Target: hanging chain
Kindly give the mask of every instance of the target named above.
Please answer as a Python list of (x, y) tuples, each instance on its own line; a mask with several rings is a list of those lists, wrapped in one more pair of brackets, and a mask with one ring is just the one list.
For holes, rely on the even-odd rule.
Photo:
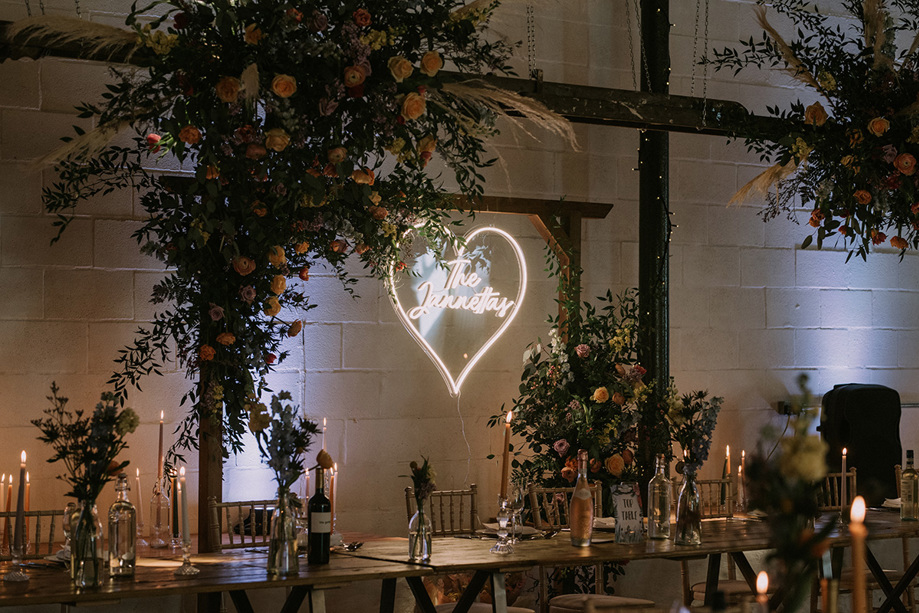
[(27, 15), (28, 17), (32, 17), (32, 13), (30, 4), (29, 0), (24, 0), (26, 9), (27, 11)]
[(628, 39), (628, 44), (630, 59), (630, 64), (633, 87), (634, 90), (638, 91), (638, 81), (636, 71), (636, 67), (634, 55), (634, 45), (632, 29), (630, 2), (626, 0), (626, 19)]
[(694, 96), (696, 80), (697, 51), (699, 35), (700, 17), (701, 5), (703, 0), (696, 0), (694, 28), (691, 68), (690, 97)]
[(527, 48), (528, 58), (528, 73), (531, 78), (536, 78), (536, 44), (535, 21), (535, 13), (533, 3), (529, 2), (526, 5)]
[(41, 13), (44, 17), (45, 14), (45, 11), (44, 0), (39, 0), (39, 5)]
[[(708, 72), (708, 63), (703, 64), (702, 87), (703, 109), (702, 122), (704, 126), (706, 124), (707, 114), (707, 94)], [(704, 15), (704, 26), (703, 41), (705, 55), (708, 51), (709, 39), (709, 6), (710, 0), (704, 0), (705, 4)]]
[(82, 18), (82, 14), (79, 0), (74, 0), (75, 8), (78, 18)]
[(642, 34), (642, 25), (641, 8), (638, 0), (633, 0), (636, 17), (637, 28), (639, 35), (640, 58), (645, 78), (645, 83), (648, 92), (653, 91), (648, 64), (646, 51), (644, 41), (644, 37)]
[[(702, 40), (702, 56), (698, 58), (700, 62), (704, 60), (708, 50), (709, 34), (709, 0), (697, 0), (693, 43), (691, 77), (690, 97), (694, 96), (696, 79), (697, 53), (699, 38), (700, 12), (704, 2), (704, 26)], [(708, 62), (703, 62), (702, 83), (702, 97), (703, 103), (702, 120), (703, 126), (706, 122), (707, 114), (707, 86), (708, 66)]]

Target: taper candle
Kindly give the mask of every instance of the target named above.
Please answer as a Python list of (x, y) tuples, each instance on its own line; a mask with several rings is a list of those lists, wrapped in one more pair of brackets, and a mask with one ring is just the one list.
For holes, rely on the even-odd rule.
[(843, 448), (842, 452), (841, 467), (840, 504), (840, 512), (844, 515), (847, 505), (847, 448)]
[(186, 472), (184, 466), (180, 468), (179, 475), (178, 491), (181, 499), (181, 514), (182, 534), (183, 542), (190, 542), (189, 530), (188, 511), (187, 492), (185, 472)]
[(756, 583), (756, 590), (757, 592), (756, 601), (760, 609), (759, 613), (768, 613), (769, 609), (768, 594), (768, 586), (769, 582), (768, 575), (765, 571), (760, 571), (757, 576)]
[(731, 460), (730, 447), (728, 444), (726, 447), (726, 465), (727, 477), (731, 476), (732, 467)]
[(850, 517), (849, 530), (851, 540), (853, 583), (852, 587), (853, 613), (867, 613), (865, 568), (866, 564), (865, 541), (868, 531), (864, 524), (864, 520), (866, 512), (864, 497), (858, 496), (853, 500)]
[(16, 519), (14, 529), (13, 547), (18, 549), (22, 553), (24, 522), (24, 502), (26, 467), (26, 453), (23, 449), (21, 453), (20, 477), (17, 504)]
[(330, 500), (332, 524), (331, 525), (331, 532), (335, 533), (336, 506), (337, 500), (337, 490), (339, 478), (338, 475), (339, 469), (336, 461), (333, 466), (330, 479)]
[(159, 423), (159, 438), (158, 449), (157, 472), (157, 482), (162, 483), (164, 462), (163, 449), (163, 440), (164, 418), (164, 413), (162, 410), (161, 413)]
[(500, 497), (503, 501), (507, 498), (507, 494), (510, 468), (510, 444), (512, 411), (508, 411), (506, 418), (503, 454), (500, 493)]
[(29, 512), (30, 508), (30, 476), (28, 471), (26, 472), (25, 487), (25, 501), (24, 506), (25, 512)]
[(143, 516), (143, 503), (142, 492), (139, 468), (136, 468), (136, 497), (137, 503), (135, 507), (137, 511), (137, 521), (138, 525), (144, 525)]
[(10, 472), (7, 487), (6, 503), (4, 508), (7, 515), (4, 522), (2, 541), (2, 548), (7, 551), (10, 545), (11, 531), (11, 524), (9, 514), (11, 512), (13, 480), (13, 474)]
[(739, 473), (743, 472), (742, 473), (742, 477), (740, 479), (741, 486), (743, 494), (744, 505), (746, 508), (747, 502), (747, 495), (745, 479), (746, 474), (745, 461), (745, 450), (742, 450), (741, 460), (741, 464), (739, 468)]
[(326, 444), (325, 438), (327, 426), (327, 418), (325, 417), (323, 418), (322, 437), (322, 444), (321, 449), (325, 450), (326, 449), (325, 442)]
[(179, 503), (177, 499), (177, 474), (174, 467), (171, 472), (171, 485), (172, 507), (172, 535), (174, 539), (178, 539), (180, 534), (179, 529)]

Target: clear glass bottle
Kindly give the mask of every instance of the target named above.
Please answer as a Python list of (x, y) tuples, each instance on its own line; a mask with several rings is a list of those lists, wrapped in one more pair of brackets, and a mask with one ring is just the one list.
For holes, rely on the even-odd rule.
[(901, 520), (912, 521), (919, 520), (919, 474), (914, 467), (914, 454), (913, 450), (907, 450), (906, 455), (906, 467), (902, 470), (900, 488), (901, 502), (900, 514)]
[(578, 453), (578, 478), (571, 499), (569, 510), (569, 525), (572, 545), (578, 547), (588, 547), (591, 543), (594, 513), (593, 498), (587, 476), (588, 464), (588, 451), (581, 449)]
[(108, 522), (109, 571), (112, 577), (130, 577), (134, 575), (136, 555), (136, 510), (133, 504), (129, 501), (127, 493), (129, 489), (126, 472), (118, 475), (115, 487), (116, 493), (116, 499), (109, 509)]
[(168, 545), (167, 541), (171, 538), (169, 533), (170, 513), (170, 500), (163, 490), (161, 482), (157, 482), (150, 500), (150, 509), (151, 537), (149, 543), (151, 548), (164, 548)]
[(308, 506), (308, 518), (309, 530), (307, 559), (309, 564), (328, 564), (330, 559), (331, 531), (331, 502), (324, 492), (324, 472), (323, 468), (317, 468), (316, 491), (309, 501)]
[(670, 519), (672, 495), (672, 484), (666, 473), (667, 464), (666, 455), (657, 455), (655, 473), (648, 485), (648, 536), (652, 539), (669, 539), (671, 531), (671, 524)]

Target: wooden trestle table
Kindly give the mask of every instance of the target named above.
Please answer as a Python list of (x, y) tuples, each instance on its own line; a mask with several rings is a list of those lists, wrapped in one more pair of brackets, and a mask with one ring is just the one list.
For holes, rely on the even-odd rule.
[[(294, 613), (306, 600), (312, 613), (325, 612), (324, 590), (359, 581), (382, 580), (380, 613), (393, 613), (397, 580), (404, 577), (423, 613), (435, 611), (421, 578), (438, 573), (472, 572), (474, 576), (455, 608), (455, 613), (465, 613), (488, 581), (493, 587), (494, 612), (503, 613), (507, 607), (503, 574), (539, 566), (593, 565), (599, 562), (650, 559), (680, 560), (708, 556), (707, 594), (715, 593), (722, 555), (730, 555), (753, 592), (755, 574), (743, 552), (768, 549), (768, 532), (765, 522), (737, 519), (703, 522), (703, 544), (698, 547), (677, 546), (671, 541), (645, 541), (633, 544), (616, 544), (611, 533), (595, 532), (595, 543), (587, 548), (571, 547), (565, 532), (548, 539), (521, 540), (511, 555), (498, 555), (488, 552), (494, 540), (485, 539), (435, 538), (432, 559), (424, 564), (408, 562), (406, 539), (386, 539), (369, 541), (356, 552), (335, 551), (328, 566), (309, 566), (303, 561), (298, 575), (290, 577), (267, 576), (264, 551), (234, 550), (192, 557), (201, 574), (188, 579), (172, 576), (179, 561), (168, 559), (142, 560), (134, 580), (107, 580), (101, 588), (81, 591), (71, 587), (68, 573), (59, 566), (27, 567), (32, 580), (22, 584), (0, 582), (0, 607), (56, 603), (88, 603), (179, 594), (213, 594), (228, 591), (240, 613), (252, 612), (246, 591), (270, 588), (290, 588), (281, 613)], [(870, 540), (919, 536), (919, 522), (901, 522), (895, 512), (870, 510), (866, 519)], [(892, 609), (906, 613), (899, 597), (919, 572), (919, 554), (895, 587), (887, 581), (869, 546), (867, 564), (887, 597), (879, 613), (888, 613)], [(836, 531), (824, 570), (829, 575), (838, 576), (844, 547), (851, 541), (844, 526)], [(0, 567), (0, 574), (8, 571), (8, 562)]]

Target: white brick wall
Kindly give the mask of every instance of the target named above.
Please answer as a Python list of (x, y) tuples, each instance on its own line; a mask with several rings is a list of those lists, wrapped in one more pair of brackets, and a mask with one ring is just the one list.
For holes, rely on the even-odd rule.
[[(878, 254), (844, 266), (845, 254), (830, 246), (823, 252), (797, 250), (806, 228), (780, 219), (763, 225), (755, 205), (725, 207), (730, 196), (764, 166), (741, 145), (718, 138), (682, 134), (671, 136), (671, 206), (676, 227), (671, 246), (671, 355), (674, 379), (683, 391), (704, 387), (727, 400), (715, 440), (717, 461), (724, 444), (752, 448), (761, 424), (776, 419), (769, 406), (793, 393), (796, 373), (809, 371), (817, 394), (848, 381), (883, 383), (898, 389), (905, 402), (919, 401), (919, 269), (915, 255)], [(52, 217), (42, 213), (39, 190), (54, 177), (34, 172), (27, 162), (51, 150), (76, 121), (71, 106), (99, 92), (107, 73), (103, 65), (48, 59), (0, 63), (0, 401), (6, 425), (0, 431), (0, 472), (13, 471), (20, 447), (29, 452), (35, 507), (61, 507), (64, 489), (28, 421), (41, 413), (50, 382), (56, 380), (75, 405), (92, 406), (103, 388), (117, 349), (130, 342), (134, 328), (153, 318), (148, 292), (163, 272), (158, 262), (140, 255), (130, 234), (142, 215), (132, 194), (118, 193), (87, 204), (56, 246), (49, 246)], [(524, 346), (546, 332), (545, 317), (554, 310), (554, 283), (543, 278), (542, 240), (524, 218), (481, 215), (478, 222), (493, 222), (521, 237), (532, 276), (531, 290), (516, 321), (470, 378), (458, 403), (448, 395), (439, 375), (396, 320), (380, 282), (362, 278), (356, 287), (360, 300), (349, 299), (336, 280), (316, 270), (303, 288), (320, 306), (306, 314), (304, 333), (289, 342), (291, 356), (273, 379), (275, 389), (289, 388), (311, 417), (328, 417), (327, 446), (340, 464), (339, 523), (344, 529), (398, 535), (406, 529), (401, 497), (408, 461), (429, 454), (444, 487), (479, 483), (483, 516), (493, 512), (498, 464), (484, 456), (500, 452), (501, 432), (485, 428), (486, 419), (515, 397)], [(631, 129), (576, 126), (581, 152), (572, 151), (556, 137), (503, 135), (492, 144), (504, 161), (487, 173), (490, 194), (615, 202), (609, 219), (584, 222), (585, 297), (637, 284), (637, 133)], [(632, 87), (624, 4), (598, 0), (541, 1), (537, 15), (537, 63), (548, 79), (611, 87)], [(168, 364), (165, 377), (147, 379), (130, 400), (143, 419), (126, 455), (141, 470), (146, 488), (153, 483), (157, 414), (165, 409), (168, 443), (182, 412), (177, 403), (189, 383)], [(750, 72), (710, 74), (707, 96), (737, 100), (758, 111), (797, 96), (786, 74)], [(690, 93), (694, 2), (673, 2), (673, 93)], [(229, 498), (271, 496), (273, 487), (252, 446), (227, 464), (225, 494)], [(713, 0), (710, 15), (711, 45), (722, 45), (755, 32), (749, 1)], [(116, 24), (127, 6), (113, 0), (81, 2), (93, 19)], [(500, 14), (499, 25), (513, 39), (526, 38), (522, 4), (511, 4)], [(0, 2), (0, 20), (24, 17), (24, 6), (18, 2)], [(72, 13), (71, 4), (46, 1), (52, 12)], [(914, 431), (903, 426), (903, 445), (916, 447)], [(514, 64), (522, 75), (526, 72), (525, 44)], [(695, 92), (701, 94), (701, 69), (697, 66)], [(904, 424), (915, 422), (914, 409), (906, 410)], [(190, 490), (195, 493), (196, 472), (192, 467)]]

